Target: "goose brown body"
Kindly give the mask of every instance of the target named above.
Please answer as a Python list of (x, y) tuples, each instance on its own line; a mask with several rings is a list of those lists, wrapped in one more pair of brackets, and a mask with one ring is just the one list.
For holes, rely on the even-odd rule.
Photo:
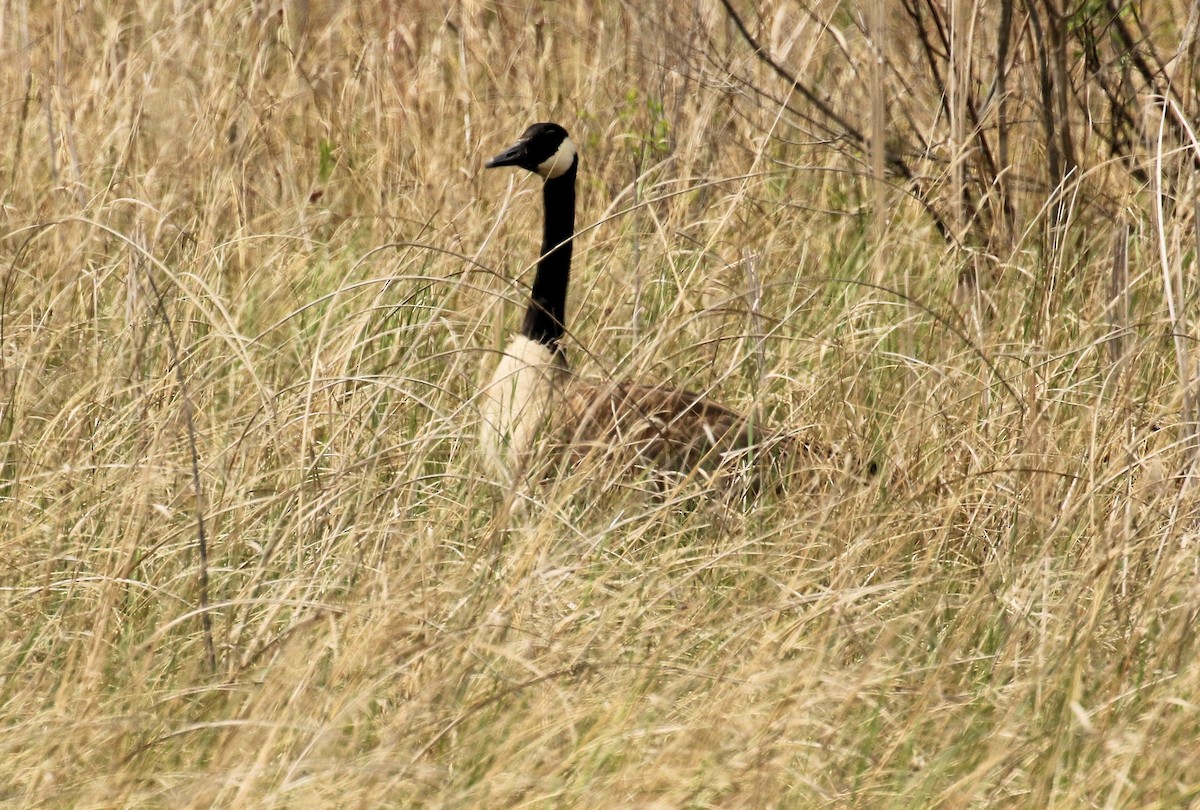
[(507, 347), (483, 395), (481, 445), (492, 472), (510, 480), (531, 469), (534, 462), (565, 452), (572, 461), (601, 456), (627, 467), (685, 472), (695, 469), (715, 470), (732, 454), (756, 444), (754, 433), (746, 417), (701, 395), (684, 389), (575, 377), (557, 355), (542, 345), (516, 334)]
[(666, 387), (595, 380), (577, 380), (564, 395), (565, 427), (562, 439), (576, 457), (588, 453), (607, 453), (618, 447), (626, 457), (639, 466), (683, 472), (696, 468), (713, 470), (723, 463), (729, 454), (750, 447), (754, 442), (747, 419), (740, 414), (691, 391)]

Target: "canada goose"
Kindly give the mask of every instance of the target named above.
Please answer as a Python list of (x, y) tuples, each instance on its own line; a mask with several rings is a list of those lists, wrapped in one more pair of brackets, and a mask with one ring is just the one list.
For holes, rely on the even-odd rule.
[(749, 447), (757, 437), (746, 418), (697, 394), (670, 387), (585, 380), (570, 374), (561, 343), (570, 270), (575, 216), (575, 189), (579, 158), (575, 147), (564, 128), (554, 123), (533, 123), (511, 147), (486, 161), (485, 168), (517, 166), (543, 177), (544, 226), (541, 252), (521, 330), (509, 340), (490, 381), (481, 394), (481, 444), (488, 463), (503, 481), (512, 482), (527, 474), (537, 448), (567, 448), (574, 456), (593, 451), (630, 453), (639, 465), (665, 471), (711, 470), (719, 465), (727, 452)]

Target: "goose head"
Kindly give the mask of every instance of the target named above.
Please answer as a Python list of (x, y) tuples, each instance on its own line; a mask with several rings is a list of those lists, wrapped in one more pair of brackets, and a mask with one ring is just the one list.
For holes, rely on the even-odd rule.
[(530, 125), (514, 144), (485, 162), (485, 168), (516, 166), (538, 174), (549, 181), (565, 174), (577, 161), (576, 149), (565, 129), (557, 124), (544, 122)]

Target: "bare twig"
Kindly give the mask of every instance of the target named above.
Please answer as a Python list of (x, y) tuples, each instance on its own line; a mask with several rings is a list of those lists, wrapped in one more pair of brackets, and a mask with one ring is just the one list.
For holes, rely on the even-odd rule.
[(1011, 184), (1009, 139), (1010, 135), (1010, 124), (1008, 116), (1008, 94), (1007, 89), (1008, 63), (1014, 0), (1001, 0), (1001, 13), (997, 28), (996, 51), (996, 72), (993, 89), (997, 107), (997, 174), (996, 179), (1000, 199), (1005, 238), (1011, 240), (1015, 223), (1015, 217)]
[(1110, 296), (1106, 310), (1110, 333), (1108, 344), (1111, 359), (1114, 364), (1120, 361), (1125, 352), (1126, 334), (1128, 329), (1130, 310), (1130, 296), (1128, 272), (1128, 255), (1129, 225), (1121, 222), (1117, 227), (1113, 237), (1110, 282)]
[(876, 0), (871, 6), (872, 69), (871, 76), (871, 156), (874, 197), (874, 214), (873, 221), (875, 254), (874, 267), (874, 277), (878, 282), (884, 279), (884, 244), (887, 222), (887, 185), (885, 171), (885, 164), (887, 148), (886, 65), (885, 49), (886, 39), (886, 12), (884, 0)]
[(1153, 212), (1163, 281), (1164, 297), (1166, 301), (1170, 320), (1182, 400), (1181, 441), (1189, 450), (1189, 456), (1195, 452), (1196, 428), (1196, 414), (1188, 345), (1190, 334), (1184, 304), (1182, 285), (1177, 273), (1173, 272), (1168, 247), (1164, 207), (1163, 166), (1164, 139), (1167, 126), (1169, 102), (1164, 99), (1158, 99), (1161, 107), (1154, 163), (1155, 179)]
[(199, 610), (204, 638), (207, 663), (211, 672), (216, 672), (217, 664), (209, 604), (208, 551), (202, 485), (199, 469), (199, 463), (193, 407), (178, 345), (163, 297), (148, 266), (140, 262), (145, 269), (146, 277), (156, 301), (156, 305), (168, 339), (168, 347), (180, 392), (189, 450), (196, 511), (198, 563)]

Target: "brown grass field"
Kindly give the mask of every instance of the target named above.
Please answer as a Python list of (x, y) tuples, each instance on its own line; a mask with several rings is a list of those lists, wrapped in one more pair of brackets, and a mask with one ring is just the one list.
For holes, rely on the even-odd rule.
[[(10, 1), (0, 5), (0, 699), (0, 804), (6, 807), (347, 808), (1187, 807), (1200, 800), (1200, 540), (1197, 427), (1196, 10), (1183, 0), (1016, 4), (1006, 82), (986, 105), (1000, 2), (965, 0), (733, 0), (757, 53), (718, 0), (497, 2)], [(696, 477), (654, 492), (595, 458), (517, 494), (500, 491), (476, 456), (477, 390), (519, 318), (537, 254), (540, 199), (536, 177), (481, 165), (536, 120), (564, 123), (583, 160), (567, 352), (582, 373), (685, 384), (782, 429), (814, 435), (880, 467), (874, 478), (840, 471), (813, 485), (739, 498), (710, 493)], [(1095, 74), (1074, 46), (1059, 49), (1068, 107), (1041, 93), (1038, 43), (1055, 42), (1026, 12), (1059, 8), (1073, 38), (1109, 7), (1138, 35), (1137, 50), (1117, 54), (1110, 25)], [(953, 41), (943, 72), (931, 73), (908, 8)], [(1104, 70), (1124, 74), (1130, 139), (1117, 143)], [(1141, 53), (1163, 57), (1155, 75), (1175, 94), (1166, 107), (1136, 73)], [(801, 81), (863, 134), (860, 143), (836, 133)], [(898, 154), (915, 170), (909, 183), (889, 160)], [(1070, 136), (1073, 161), (1047, 146)]]

